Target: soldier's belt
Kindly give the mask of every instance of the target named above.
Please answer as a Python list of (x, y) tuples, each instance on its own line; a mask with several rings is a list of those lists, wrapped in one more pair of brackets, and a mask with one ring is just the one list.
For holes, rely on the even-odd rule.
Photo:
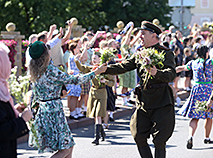
[(168, 86), (168, 83), (164, 83), (154, 84), (149, 84), (149, 83), (144, 87), (145, 86), (141, 86), (141, 89), (155, 89)]

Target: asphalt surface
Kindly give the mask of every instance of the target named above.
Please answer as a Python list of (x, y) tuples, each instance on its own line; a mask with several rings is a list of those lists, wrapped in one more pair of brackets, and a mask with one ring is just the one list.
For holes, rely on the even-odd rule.
[[(129, 124), (132, 112), (128, 111), (125, 107), (124, 110), (120, 110), (120, 112), (115, 122), (111, 123), (109, 128), (106, 132), (106, 141), (102, 142), (98, 146), (91, 144), (93, 140), (94, 127), (93, 122), (76, 127), (76, 123), (70, 125), (74, 139), (76, 143), (73, 152), (73, 158), (140, 158), (136, 145), (130, 133)], [(188, 138), (188, 129), (189, 119), (176, 114), (176, 119), (175, 128), (172, 136), (167, 143), (166, 149), (167, 153), (167, 158), (213, 158), (213, 144), (203, 144), (204, 136), (204, 120), (200, 120), (198, 123), (198, 127), (195, 134), (193, 141), (193, 148), (190, 150), (186, 148), (186, 142)], [(28, 147), (27, 143), (20, 143), (17, 150), (18, 154), (18, 158), (45, 158), (50, 157), (53, 153), (46, 152), (43, 154), (38, 154), (37, 149), (33, 149)], [(182, 99), (180, 107), (175, 106), (176, 113), (180, 109), (189, 93), (181, 92), (180, 91), (179, 95)], [(154, 154), (154, 148), (151, 137), (148, 141), (153, 154)], [(179, 86), (181, 88), (184, 86), (180, 83), (183, 83), (181, 78)], [(210, 137), (213, 139), (212, 133), (211, 131)], [(118, 100), (119, 102), (123, 100)]]
[[(76, 144), (73, 151), (73, 158), (139, 158), (140, 156), (138, 153), (136, 145), (131, 135), (129, 127), (129, 123), (131, 114), (116, 120), (111, 124), (108, 130), (106, 130), (106, 141), (102, 142), (98, 146), (91, 144), (93, 138), (94, 126), (92, 125), (72, 130), (72, 133)], [(167, 154), (167, 158), (213, 158), (213, 144), (203, 144), (204, 134), (204, 120), (200, 120), (197, 130), (195, 134), (194, 139), (193, 150), (186, 149), (186, 141), (188, 137), (188, 127), (189, 119), (178, 115), (176, 115), (176, 121), (175, 128), (174, 132), (172, 136), (169, 140), (166, 147)], [(42, 158), (50, 157), (51, 153), (38, 154), (36, 149), (32, 149), (28, 147), (27, 143), (23, 143), (18, 145), (18, 158), (29, 158), (44, 157)], [(148, 142), (149, 142), (151, 149), (154, 155), (154, 147), (152, 141), (152, 136)], [(180, 107), (175, 107), (176, 111), (178, 111)], [(185, 103), (182, 100), (181, 104)]]

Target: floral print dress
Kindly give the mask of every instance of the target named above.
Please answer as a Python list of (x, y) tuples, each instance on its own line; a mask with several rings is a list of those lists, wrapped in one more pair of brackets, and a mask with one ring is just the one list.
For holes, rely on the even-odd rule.
[(178, 112), (178, 114), (180, 114), (184, 116), (188, 116), (190, 118), (200, 119), (213, 118), (213, 113), (211, 112), (200, 111), (196, 110), (196, 104), (195, 106), (196, 101), (205, 102), (203, 101), (208, 101), (210, 96), (212, 92), (213, 84), (211, 83), (212, 79), (213, 61), (213, 60), (210, 59), (206, 60), (205, 65), (205, 74), (204, 76), (203, 65), (204, 59), (200, 58), (200, 59), (190, 61), (187, 65), (187, 69), (192, 70), (193, 70), (193, 78), (195, 82), (195, 84), (192, 89), (189, 97), (182, 107)]
[(55, 151), (64, 149), (68, 149), (74, 145), (76, 145), (74, 141), (63, 110), (63, 105), (60, 99), (60, 95), (61, 89), (63, 84), (81, 84), (87, 82), (91, 79), (95, 77), (94, 71), (90, 73), (83, 75), (75, 76), (67, 74), (61, 71), (56, 67), (51, 64), (47, 68), (46, 72), (34, 83), (33, 92), (34, 90), (34, 100), (39, 103), (38, 111), (32, 124), (33, 124), (35, 130), (31, 131), (30, 132), (29, 142), (29, 146), (38, 148), (38, 152), (41, 153), (46, 149), (49, 151)]

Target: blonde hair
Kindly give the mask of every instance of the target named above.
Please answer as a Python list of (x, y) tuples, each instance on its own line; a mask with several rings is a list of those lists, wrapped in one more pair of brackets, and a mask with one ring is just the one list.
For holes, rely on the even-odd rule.
[(111, 47), (113, 42), (117, 42), (116, 41), (115, 39), (110, 39), (108, 42), (108, 46)]
[(29, 67), (30, 71), (30, 79), (32, 82), (36, 82), (36, 80), (37, 80), (43, 75), (46, 70), (48, 65), (49, 65), (50, 56), (47, 48), (46, 47), (44, 43), (44, 45), (45, 49), (43, 53), (40, 57), (35, 59), (31, 59)]
[(100, 40), (99, 47), (101, 49), (103, 49), (108, 46), (108, 42), (106, 40), (102, 40), (101, 42)]

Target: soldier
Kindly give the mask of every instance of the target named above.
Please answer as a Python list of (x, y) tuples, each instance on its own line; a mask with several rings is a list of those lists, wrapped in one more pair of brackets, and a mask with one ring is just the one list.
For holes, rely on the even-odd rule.
[[(174, 99), (172, 90), (168, 84), (174, 80), (176, 76), (175, 67), (174, 55), (171, 50), (159, 45), (159, 39), (158, 35), (162, 33), (161, 29), (157, 26), (147, 21), (143, 21), (141, 27), (142, 34), (141, 38), (143, 47), (148, 48), (153, 48), (160, 52), (163, 51), (165, 52), (165, 59), (163, 63), (164, 64), (163, 68), (153, 66), (152, 68), (144, 70), (145, 69), (141, 69), (141, 64), (136, 60), (136, 56), (134, 55), (129, 59), (117, 64), (109, 65), (105, 73), (115, 75), (124, 73), (132, 70), (137, 69), (138, 76), (140, 77), (140, 87), (136, 87), (137, 97), (137, 107), (131, 119), (130, 126), (131, 132), (137, 145), (141, 157), (146, 158), (151, 158), (153, 157), (149, 146), (147, 140), (150, 136), (151, 133), (153, 137), (153, 141), (155, 148), (155, 158), (163, 158), (167, 155), (165, 149), (167, 140), (171, 137), (174, 129), (175, 122)], [(147, 71), (153, 76), (151, 80), (150, 78), (145, 88), (141, 85), (145, 79), (145, 74)]]

